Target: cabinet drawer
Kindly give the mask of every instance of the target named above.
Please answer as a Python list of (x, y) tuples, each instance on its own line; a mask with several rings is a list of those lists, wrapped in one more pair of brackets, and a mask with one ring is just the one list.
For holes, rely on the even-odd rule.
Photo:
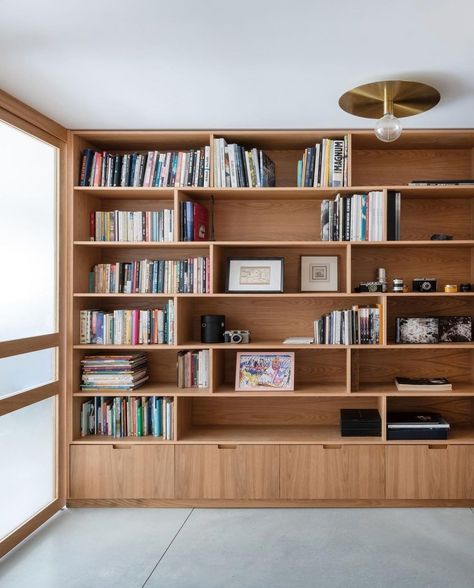
[(474, 498), (474, 446), (452, 445), (404, 445), (387, 447), (387, 498), (402, 499), (463, 499)]
[(293, 445), (289, 446), (281, 446), (281, 498), (292, 499), (371, 499), (384, 498), (385, 494), (384, 466), (384, 446), (371, 445)]
[(108, 444), (106, 445), (71, 445), (70, 462), (70, 498), (102, 498), (106, 499), (121, 498), (174, 498), (174, 446)]
[(279, 447), (274, 445), (182, 445), (176, 447), (176, 497), (190, 499), (275, 499), (279, 497)]

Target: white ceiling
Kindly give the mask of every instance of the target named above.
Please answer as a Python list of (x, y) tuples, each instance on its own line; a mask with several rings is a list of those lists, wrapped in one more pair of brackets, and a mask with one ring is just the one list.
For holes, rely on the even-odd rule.
[(441, 103), (431, 111), (404, 121), (404, 127), (474, 127), (474, 3), (470, 0), (399, 0), (395, 1), (367, 0), (165, 0), (0, 0), (0, 88), (15, 96), (69, 128), (139, 129), (182, 128), (318, 128), (371, 127), (373, 122), (348, 115), (339, 109), (337, 102), (343, 92), (359, 84), (386, 79), (409, 79), (433, 84), (441, 93)]

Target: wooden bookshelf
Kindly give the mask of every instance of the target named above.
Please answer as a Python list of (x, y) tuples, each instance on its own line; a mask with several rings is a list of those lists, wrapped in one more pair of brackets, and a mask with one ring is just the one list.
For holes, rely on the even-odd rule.
[[(400, 345), (395, 343), (395, 316), (474, 315), (474, 292), (456, 293), (356, 294), (354, 288), (359, 282), (374, 279), (377, 267), (386, 267), (389, 290), (392, 278), (437, 277), (439, 291), (445, 284), (474, 283), (474, 186), (407, 186), (411, 180), (470, 178), (474, 176), (474, 130), (404, 131), (399, 141), (382, 145), (370, 131), (238, 131), (204, 131), (79, 131), (70, 133), (69, 163), (70, 243), (73, 254), (70, 268), (68, 439), (70, 460), (69, 504), (154, 505), (256, 505), (342, 504), (364, 506), (401, 504), (474, 504), (474, 343)], [(214, 188), (211, 163), (211, 188), (103, 188), (78, 186), (82, 149), (92, 148), (122, 152), (138, 150), (184, 150), (211, 145), (211, 162), (214, 137), (265, 150), (276, 166), (276, 188)], [(85, 354), (126, 351), (147, 351), (150, 381), (130, 396), (164, 396), (174, 398), (173, 439), (80, 437), (79, 417), (81, 404), (94, 396), (128, 396), (123, 394), (80, 391), (80, 361)], [(210, 294), (97, 294), (88, 292), (88, 273), (94, 264), (144, 259), (178, 259), (206, 255), (211, 261)], [(401, 192), (401, 241), (324, 242), (320, 241), (320, 202), (340, 194), (366, 193), (373, 190)], [(83, 345), (79, 338), (79, 312), (86, 309), (159, 308), (168, 300), (174, 300), (176, 317), (174, 345)], [(282, 340), (290, 336), (312, 336), (313, 320), (332, 309), (377, 302), (383, 306), (383, 345), (283, 345)], [(89, 217), (91, 210), (155, 210), (172, 207), (175, 218), (173, 243), (90, 242)], [(295, 352), (295, 389), (291, 392), (235, 392), (234, 385), (236, 353), (242, 350)], [(297, 163), (305, 148), (324, 138), (338, 138), (349, 135), (349, 186), (342, 188), (296, 188)], [(227, 257), (283, 257), (286, 264), (283, 294), (226, 294), (225, 271)], [(448, 441), (387, 441), (385, 429), (387, 410), (425, 409), (441, 412), (452, 425)], [(300, 255), (337, 255), (339, 259), (339, 290), (335, 293), (299, 293)], [(213, 197), (214, 241), (186, 242), (179, 240), (180, 203), (191, 199), (208, 207)], [(209, 388), (177, 388), (176, 361), (179, 350), (210, 350)], [(343, 408), (377, 408), (382, 416), (382, 437), (341, 437), (338, 412)], [(199, 341), (200, 314), (225, 314), (227, 329), (250, 328), (253, 340), (248, 345), (204, 344)], [(453, 384), (453, 392), (425, 393), (398, 392), (392, 380), (401, 372), (410, 377), (447, 376)], [(430, 241), (430, 235), (441, 231), (455, 235), (452, 241)]]

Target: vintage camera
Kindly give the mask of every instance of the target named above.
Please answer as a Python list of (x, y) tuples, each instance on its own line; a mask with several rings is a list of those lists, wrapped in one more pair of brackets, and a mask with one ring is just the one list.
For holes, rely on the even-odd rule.
[(250, 343), (250, 330), (228, 330), (224, 332), (224, 342), (227, 343), (239, 344), (240, 343)]
[(371, 282), (363, 282), (359, 283), (359, 286), (355, 288), (355, 291), (359, 293), (363, 293), (367, 292), (371, 293), (378, 292), (382, 292), (384, 291), (383, 287), (383, 283), (382, 283), (378, 281), (373, 281)]
[(437, 280), (434, 278), (416, 278), (412, 280), (412, 292), (422, 292), (424, 293), (429, 292), (436, 292), (437, 286)]

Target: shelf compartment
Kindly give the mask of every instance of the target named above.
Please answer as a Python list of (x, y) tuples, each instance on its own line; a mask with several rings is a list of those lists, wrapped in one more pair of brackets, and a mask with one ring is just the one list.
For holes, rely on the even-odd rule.
[(351, 366), (352, 370), (351, 389), (353, 393), (380, 394), (398, 396), (431, 396), (433, 392), (398, 392), (394, 380), (397, 376), (416, 378), (445, 377), (453, 384), (453, 391), (435, 393), (435, 395), (454, 397), (458, 394), (474, 395), (474, 379), (473, 375), (474, 357), (474, 348), (453, 348), (439, 348), (435, 344), (430, 348), (424, 349), (404, 347), (400, 349), (379, 349), (375, 352), (368, 349), (359, 350), (351, 348)]
[[(355, 304), (377, 304), (377, 298), (358, 295), (337, 298), (325, 297), (304, 298), (281, 295), (277, 297), (266, 297), (263, 293), (250, 298), (230, 298), (217, 296), (197, 298), (177, 298), (178, 334), (178, 343), (182, 344), (200, 340), (200, 316), (210, 314), (226, 315), (226, 329), (250, 329), (252, 341), (251, 347), (257, 345), (262, 348), (267, 347), (267, 342), (272, 346), (281, 344), (284, 339), (291, 336), (313, 336), (313, 322), (326, 312), (335, 309), (349, 308)], [(284, 348), (290, 350), (291, 346), (286, 344)]]
[[(429, 294), (424, 295), (420, 293), (419, 298), (415, 296), (404, 298), (403, 295), (390, 297), (387, 298), (387, 321), (388, 343), (395, 344), (396, 336), (396, 317), (428, 317), (451, 316), (469, 316), (474, 317), (474, 297), (470, 296), (452, 296), (448, 293), (443, 296), (432, 296)], [(464, 342), (454, 343), (444, 343), (424, 344), (429, 348), (446, 347), (444, 348), (457, 347), (474, 347), (474, 342)], [(463, 278), (464, 281), (469, 282), (472, 280)], [(412, 345), (406, 344), (407, 348)]]
[[(345, 349), (337, 349), (321, 349), (317, 351), (300, 349), (295, 350), (295, 377), (294, 392), (283, 392), (278, 391), (270, 392), (273, 397), (283, 394), (290, 396), (305, 395), (347, 395), (346, 381), (347, 365), (347, 353)], [(236, 365), (238, 349), (229, 350), (221, 349), (213, 351), (213, 389), (216, 394), (221, 394), (251, 397), (257, 395), (265, 397), (269, 395), (269, 392), (251, 392), (247, 391), (241, 392), (235, 392)], [(292, 351), (291, 346), (287, 345), (288, 351)]]
[[(388, 289), (392, 290), (393, 278), (402, 278), (411, 291), (413, 278), (433, 277), (437, 279), (437, 290), (443, 290), (445, 284), (470, 283), (474, 281), (472, 266), (474, 251), (474, 246), (439, 247), (425, 246), (417, 246), (415, 250), (410, 246), (391, 247), (373, 243), (371, 247), (351, 247), (351, 269), (352, 291), (361, 282), (372, 281), (376, 279), (377, 268), (384, 267), (386, 271)], [(422, 297), (424, 302), (429, 299), (430, 294), (414, 293)], [(410, 298), (406, 305), (411, 305), (415, 302), (415, 298)], [(395, 305), (403, 299), (403, 294), (400, 294)], [(447, 299), (450, 294), (445, 294)]]
[[(249, 258), (282, 257), (284, 261), (283, 275), (284, 279), (284, 294), (300, 294), (301, 256), (336, 256), (338, 260), (338, 293), (346, 293), (347, 257), (347, 248), (325, 246), (321, 247), (314, 245), (303, 245), (298, 248), (289, 248), (285, 246), (255, 247), (251, 245), (233, 246), (220, 246), (214, 245), (213, 257), (214, 293), (225, 293), (228, 258)], [(305, 292), (301, 295), (321, 295), (332, 296), (335, 292)]]
[[(210, 257), (210, 250), (209, 245), (200, 243), (199, 246), (181, 246), (177, 248), (167, 243), (159, 244), (159, 248), (151, 249), (157, 244), (151, 243), (144, 245), (133, 243), (119, 243), (120, 246), (88, 247), (74, 248), (74, 262), (75, 272), (73, 284), (74, 292), (79, 293), (88, 293), (89, 285), (89, 274), (96, 264), (110, 264), (118, 262), (126, 262), (139, 261), (145, 259), (178, 260), (190, 257)], [(173, 298), (173, 294), (145, 295), (152, 296)], [(110, 294), (108, 296), (128, 296), (123, 294), (118, 295)], [(93, 292), (88, 296), (94, 296)]]
[(277, 398), (273, 396), (266, 398), (228, 397), (178, 398), (178, 408), (177, 441), (185, 443), (286, 443), (338, 443), (367, 444), (382, 443), (382, 437), (340, 437), (340, 408), (376, 408), (381, 409), (379, 399), (367, 397), (354, 398), (348, 397), (328, 397), (309, 397)]
[(393, 440), (386, 442), (389, 444), (422, 444), (429, 445), (433, 444), (444, 445), (448, 443), (470, 444), (474, 444), (474, 399), (469, 397), (461, 396), (457, 396), (454, 390), (452, 396), (448, 398), (427, 394), (426, 396), (400, 397), (387, 397), (387, 413), (393, 411), (398, 412), (425, 411), (436, 412), (441, 414), (451, 426), (448, 435), (448, 440)]

